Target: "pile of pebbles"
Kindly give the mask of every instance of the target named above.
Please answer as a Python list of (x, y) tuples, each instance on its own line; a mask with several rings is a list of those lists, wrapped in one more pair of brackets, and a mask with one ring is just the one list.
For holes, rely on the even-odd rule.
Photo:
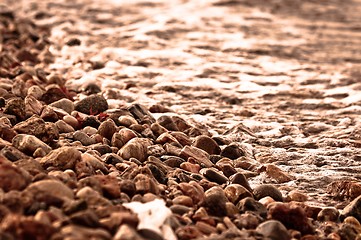
[[(65, 87), (66, 80), (55, 73), (45, 71), (44, 66), (52, 61), (53, 57), (49, 51), (49, 29), (41, 29), (28, 19), (20, 19), (9, 9), (0, 7), (0, 235), (0, 239), (153, 239), (285, 239), (361, 239), (361, 196), (354, 194), (354, 200), (343, 209), (339, 210), (334, 207), (318, 207), (307, 204), (307, 195), (297, 191), (291, 191), (285, 196), (275, 185), (267, 184), (251, 187), (247, 180), (264, 172), (281, 183), (289, 181), (293, 178), (272, 164), (264, 166), (255, 159), (253, 145), (245, 143), (234, 142), (226, 136), (212, 136), (209, 130), (195, 126), (175, 113), (163, 113), (168, 111), (164, 106), (152, 106), (148, 108), (140, 103), (134, 103), (123, 109), (110, 109), (98, 86), (91, 84), (87, 87), (88, 91), (79, 93)], [(138, 213), (142, 208), (151, 210), (145, 216)], [(145, 225), (146, 218), (150, 221), (158, 224)], [(128, 207), (133, 203), (140, 203), (135, 207)], [(252, 133), (245, 131), (252, 139)], [(87, 95), (80, 99), (79, 94)]]

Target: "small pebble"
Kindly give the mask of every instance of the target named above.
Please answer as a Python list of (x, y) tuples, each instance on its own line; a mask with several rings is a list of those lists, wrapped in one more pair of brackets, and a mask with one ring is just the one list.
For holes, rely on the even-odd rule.
[(106, 100), (103, 96), (97, 94), (93, 94), (93, 95), (88, 96), (81, 100), (75, 103), (74, 108), (75, 106), (75, 110), (76, 110), (83, 113), (91, 115), (96, 115), (107, 110), (108, 108), (108, 104)]
[(281, 192), (273, 185), (269, 184), (265, 184), (257, 186), (253, 190), (254, 198), (258, 200), (264, 197), (268, 196), (272, 197), (275, 201), (279, 201), (281, 202), (283, 201), (283, 197)]

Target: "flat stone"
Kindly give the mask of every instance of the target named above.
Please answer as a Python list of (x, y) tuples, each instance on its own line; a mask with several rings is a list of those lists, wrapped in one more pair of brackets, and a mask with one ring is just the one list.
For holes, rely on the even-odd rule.
[(209, 159), (209, 154), (206, 152), (198, 148), (190, 146), (184, 146), (182, 150), (181, 151), (180, 156), (184, 158), (184, 159), (188, 159), (190, 157), (194, 158), (197, 163), (202, 166), (208, 167), (212, 167), (213, 165), (213, 164)]
[(45, 153), (49, 153), (52, 149), (45, 143), (36, 137), (32, 135), (22, 134), (18, 134), (13, 138), (12, 143), (14, 147), (25, 153), (32, 155), (38, 148), (42, 149)]
[(72, 110), (73, 112), (75, 108), (74, 105), (74, 103), (70, 100), (66, 98), (63, 98), (50, 104), (50, 106), (62, 109), (69, 114), (71, 114)]
[(50, 196), (53, 196), (57, 198), (65, 200), (69, 200), (74, 199), (74, 195), (73, 190), (60, 181), (56, 180), (52, 180), (48, 179), (50, 180), (43, 180), (35, 182), (29, 185), (26, 190), (36, 195), (40, 193), (44, 193)]
[(134, 138), (129, 141), (119, 150), (118, 155), (125, 159), (135, 158), (142, 162), (145, 161), (148, 156), (147, 153), (147, 148), (152, 145), (152, 141), (146, 138)]

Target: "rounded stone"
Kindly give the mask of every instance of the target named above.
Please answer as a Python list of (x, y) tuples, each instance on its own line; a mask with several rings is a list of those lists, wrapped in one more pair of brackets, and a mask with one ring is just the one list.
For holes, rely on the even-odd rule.
[(216, 154), (220, 154), (221, 150), (217, 142), (213, 139), (208, 136), (204, 135), (201, 135), (196, 137), (192, 145), (193, 146), (201, 149), (205, 151), (209, 154), (211, 155)]
[(39, 148), (41, 148), (45, 153), (49, 153), (52, 149), (45, 143), (36, 137), (32, 135), (22, 134), (18, 134), (12, 139), (12, 143), (14, 147), (25, 153), (27, 153), (31, 155)]
[(220, 155), (228, 158), (233, 159), (233, 160), (245, 155), (244, 150), (236, 143), (231, 143), (231, 144), (227, 146), (221, 151)]
[(119, 150), (118, 155), (127, 160), (131, 158), (135, 158), (142, 162), (146, 160), (147, 156), (147, 148), (152, 145), (152, 141), (146, 138), (133, 138), (128, 142)]
[(210, 215), (221, 216), (226, 216), (227, 214), (227, 208), (226, 204), (228, 200), (222, 188), (216, 186), (207, 190), (205, 193), (204, 207), (208, 210), (207, 211)]
[(69, 200), (74, 199), (74, 194), (72, 190), (70, 188), (60, 181), (56, 180), (46, 179), (47, 180), (43, 180), (35, 182), (29, 185), (26, 190), (34, 194), (35, 195), (39, 194), (40, 192), (45, 193), (50, 196), (65, 200)]
[(275, 240), (287, 240), (291, 239), (291, 237), (287, 230), (287, 229), (280, 221), (274, 220), (269, 220), (267, 221), (262, 223), (256, 228), (256, 232), (262, 235), (268, 239)]
[(252, 193), (247, 190), (246, 188), (241, 185), (237, 184), (229, 184), (224, 190), (226, 196), (232, 203), (236, 204), (242, 199), (248, 197), (253, 197)]
[(116, 131), (116, 125), (112, 119), (108, 119), (101, 123), (98, 129), (98, 134), (99, 134), (104, 137), (110, 140), (111, 140), (113, 135)]
[(326, 207), (328, 208), (324, 208), (318, 213), (317, 218), (318, 221), (326, 222), (327, 221), (331, 221), (336, 222), (338, 219), (340, 214), (338, 210), (336, 208), (332, 207)]
[(254, 188), (253, 192), (255, 199), (259, 200), (260, 199), (265, 197), (268, 196), (272, 197), (275, 201), (279, 201), (281, 202), (283, 201), (283, 197), (282, 194), (274, 185), (270, 184), (262, 184), (264, 185), (260, 185)]
[(74, 103), (70, 100), (66, 98), (63, 98), (50, 104), (50, 106), (62, 109), (69, 114), (71, 114), (72, 110), (73, 112), (75, 108), (74, 105)]
[(81, 157), (81, 152), (76, 149), (72, 147), (71, 147), (66, 146), (62, 147), (52, 151), (47, 155), (39, 160), (41, 164), (44, 168), (50, 167), (54, 167), (60, 170), (73, 169), (76, 163), (76, 162), (80, 161)]

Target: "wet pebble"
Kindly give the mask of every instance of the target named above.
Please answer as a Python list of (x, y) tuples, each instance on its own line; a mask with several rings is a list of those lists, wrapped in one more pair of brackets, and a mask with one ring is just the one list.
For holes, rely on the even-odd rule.
[(130, 127), (130, 126), (138, 123), (132, 116), (124, 115), (125, 116), (120, 116), (118, 119), (119, 123), (121, 126)]
[(119, 132), (113, 134), (111, 141), (111, 145), (120, 149), (122, 147), (130, 140), (138, 136), (137, 135), (134, 131), (133, 131), (127, 128), (123, 128), (119, 130)]
[(289, 201), (304, 202), (308, 200), (308, 196), (297, 190), (293, 190), (289, 192), (286, 197), (285, 200), (286, 201), (291, 202)]
[(361, 195), (360, 195), (351, 202), (342, 210), (341, 215), (341, 220), (345, 219), (345, 218), (350, 216), (354, 217), (359, 221), (361, 221)]
[(229, 177), (230, 182), (233, 184), (237, 184), (241, 185), (247, 189), (248, 191), (253, 192), (252, 188), (251, 188), (247, 179), (244, 175), (245, 174), (239, 173), (237, 173)]
[(95, 115), (105, 111), (108, 109), (108, 104), (106, 100), (103, 96), (95, 94), (86, 97), (83, 99), (75, 103), (75, 110), (86, 114), (90, 114)]

